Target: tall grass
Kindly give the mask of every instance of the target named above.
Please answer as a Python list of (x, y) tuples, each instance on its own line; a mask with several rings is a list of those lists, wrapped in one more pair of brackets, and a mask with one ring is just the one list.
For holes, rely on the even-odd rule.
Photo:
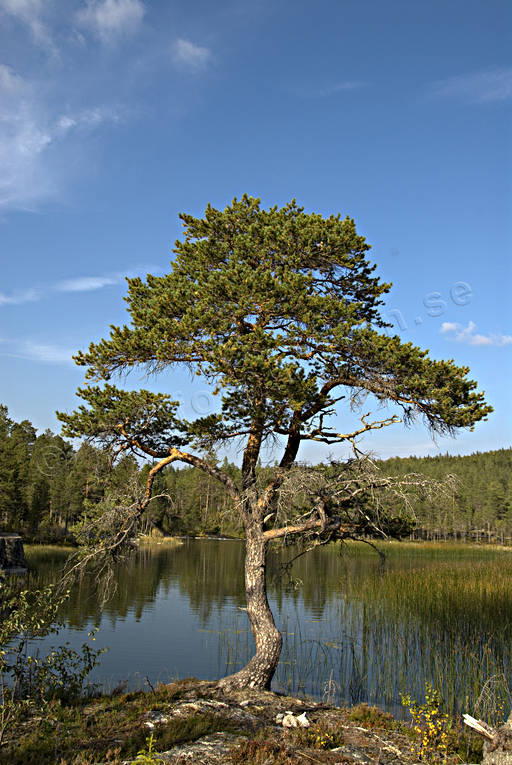
[[(363, 577), (347, 577), (340, 607), (340, 621), (351, 625), (350, 629), (358, 644), (359, 663), (364, 668), (365, 690), (371, 701), (384, 696), (387, 705), (397, 700), (397, 693), (406, 691), (416, 698), (422, 698), (425, 681), (429, 681), (441, 691), (449, 711), (453, 713), (479, 708), (479, 714), (489, 716), (492, 707), (510, 706), (509, 687), (512, 676), (512, 557), (509, 551), (436, 545), (429, 545), (419, 549), (390, 547), (389, 568), (383, 572), (375, 568)], [(482, 690), (492, 677), (494, 698), (481, 696)], [(359, 628), (353, 621), (359, 619)]]

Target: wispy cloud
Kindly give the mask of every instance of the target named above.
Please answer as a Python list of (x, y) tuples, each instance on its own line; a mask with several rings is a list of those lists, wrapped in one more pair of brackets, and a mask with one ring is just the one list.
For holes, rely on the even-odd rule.
[(48, 48), (52, 52), (56, 53), (49, 28), (43, 20), (44, 6), (42, 0), (0, 0), (0, 10), (19, 21), (29, 29), (36, 43)]
[(148, 264), (120, 273), (97, 276), (87, 276), (77, 277), (60, 281), (52, 285), (41, 286), (15, 291), (10, 294), (0, 293), (0, 305), (18, 305), (38, 301), (56, 292), (65, 293), (74, 293), (95, 291), (106, 287), (124, 284), (125, 277), (132, 278), (138, 276), (144, 276), (148, 273), (159, 274), (163, 270), (158, 266)]
[(76, 353), (76, 349), (71, 349), (51, 344), (43, 344), (30, 341), (26, 341), (22, 344), (20, 355), (31, 360), (53, 363), (74, 363), (71, 357)]
[(461, 324), (450, 322), (444, 322), (441, 326), (441, 333), (448, 335), (455, 341), (475, 346), (504, 346), (512, 344), (512, 335), (507, 335), (492, 333), (487, 335), (476, 333), (476, 323), (470, 321), (467, 327), (463, 327)]
[(40, 291), (34, 287), (30, 289), (16, 291), (10, 295), (6, 295), (0, 292), (0, 306), (5, 305), (17, 305), (36, 301), (40, 299), (41, 295)]
[(210, 49), (195, 44), (188, 40), (179, 37), (174, 43), (172, 49), (172, 57), (175, 64), (191, 71), (197, 72), (205, 68), (208, 63), (212, 60), (212, 55)]
[(92, 277), (80, 277), (73, 279), (63, 281), (57, 284), (55, 289), (60, 292), (84, 292), (97, 290), (107, 286), (111, 286), (120, 283), (124, 280), (122, 275), (111, 276), (113, 277), (106, 276)]
[(434, 97), (461, 100), (471, 103), (482, 104), (508, 100), (512, 98), (512, 67), (477, 72), (448, 78), (431, 83), (428, 88), (429, 94)]
[(88, 0), (86, 7), (77, 12), (76, 18), (79, 25), (88, 29), (98, 36), (103, 43), (109, 43), (121, 37), (134, 34), (142, 21), (145, 13), (144, 4), (139, 0)]
[[(7, 27), (15, 42), (9, 67), (0, 57), (0, 210), (34, 210), (43, 202), (60, 198), (63, 190), (78, 172), (89, 172), (91, 143), (83, 140), (85, 131), (96, 131), (124, 120), (134, 111), (115, 106), (116, 90), (109, 70), (121, 65), (122, 55), (108, 62), (108, 72), (89, 49), (90, 35), (97, 36), (104, 43), (133, 34), (141, 24), (145, 11), (143, 0), (74, 0), (70, 4), (54, 0), (0, 0), (0, 23)], [(42, 56), (41, 49), (51, 55)]]
[[(44, 183), (39, 175), (39, 160), (44, 151), (52, 142), (51, 132), (43, 120), (35, 101), (32, 86), (9, 67), (0, 63), (0, 206), (5, 206), (30, 203), (34, 197), (45, 196), (48, 192), (49, 179)], [(38, 185), (35, 181), (40, 181), (43, 185)]]
[(72, 355), (76, 353), (76, 349), (71, 349), (53, 344), (38, 343), (30, 340), (14, 341), (3, 338), (0, 342), (2, 343), (2, 351), (0, 351), (0, 356), (14, 358), (18, 358), (38, 362), (64, 364), (73, 364)]
[[(101, 167), (94, 160), (101, 141), (85, 140), (89, 133), (107, 141), (112, 128), (156, 110), (152, 88), (147, 87), (148, 77), (159, 74), (159, 63), (162, 59), (191, 74), (199, 73), (215, 60), (210, 49), (188, 39), (169, 37), (169, 30), (144, 22), (152, 6), (145, 0), (72, 0), (66, 3), (61, 0), (0, 0), (0, 21), (12, 42), (0, 56), (0, 222), (5, 218), (2, 214), (15, 210), (31, 211), (40, 210), (45, 203), (65, 201), (72, 204), (72, 184), (78, 178), (101, 172)], [(146, 46), (138, 46), (136, 37), (140, 30), (144, 30)], [(114, 43), (129, 40), (135, 48), (127, 54), (126, 46)], [(109, 50), (98, 54), (98, 42)]]
[(368, 83), (361, 81), (352, 81), (348, 80), (329, 85), (309, 88), (302, 88), (297, 90), (297, 94), (305, 98), (325, 98), (345, 92), (348, 92), (360, 89), (366, 87)]
[(0, 63), (0, 209), (30, 208), (39, 201), (50, 198), (58, 193), (59, 176), (48, 161), (52, 148), (61, 148), (76, 135), (76, 139), (80, 138), (79, 132), (95, 130), (105, 124), (119, 121), (121, 115), (110, 107), (93, 107), (69, 113), (54, 113), (40, 100), (38, 83), (24, 79), (10, 67)]
[(80, 110), (74, 113), (64, 114), (57, 119), (55, 125), (57, 133), (64, 135), (69, 131), (76, 129), (83, 128), (87, 129), (97, 127), (103, 123), (112, 122), (118, 122), (122, 119), (119, 109), (103, 106)]

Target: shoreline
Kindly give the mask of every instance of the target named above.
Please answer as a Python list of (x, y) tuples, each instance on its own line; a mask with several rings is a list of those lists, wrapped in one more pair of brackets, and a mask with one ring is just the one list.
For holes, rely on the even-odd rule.
[[(301, 698), (252, 689), (224, 693), (215, 683), (188, 678), (130, 694), (121, 692), (94, 698), (73, 706), (54, 703), (49, 719), (33, 717), (20, 725), (0, 754), (0, 763), (41, 765), (57, 762), (61, 765), (90, 765), (108, 762), (113, 765), (141, 762), (165, 764), (192, 762), (196, 765), (261, 765), (265, 762), (286, 765), (296, 763), (378, 763), (382, 765), (407, 765), (417, 762), (422, 736), (408, 723), (400, 722), (377, 707), (360, 704), (354, 707), (338, 707), (306, 697)], [(460, 754), (474, 762), (480, 758), (481, 738), (455, 726), (449, 733), (446, 752), (441, 748), (438, 753), (447, 765), (463, 762)], [(138, 753), (144, 753), (148, 759), (136, 759)]]

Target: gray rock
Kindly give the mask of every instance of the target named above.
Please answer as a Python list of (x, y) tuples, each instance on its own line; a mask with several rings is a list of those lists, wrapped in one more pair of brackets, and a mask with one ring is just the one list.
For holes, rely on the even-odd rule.
[(23, 572), (27, 570), (27, 563), (25, 558), (22, 540), (20, 535), (13, 533), (0, 533), (0, 569), (10, 573)]
[(369, 756), (361, 749), (357, 747), (349, 745), (335, 748), (331, 750), (331, 752), (343, 756), (344, 761), (348, 760), (358, 764), (364, 765), (372, 763), (375, 763), (375, 759)]
[(240, 742), (240, 738), (232, 734), (223, 732), (219, 732), (200, 739), (195, 742), (177, 746), (168, 751), (158, 755), (170, 763), (179, 762), (185, 762), (189, 761), (195, 765), (224, 765), (231, 752), (234, 745)]

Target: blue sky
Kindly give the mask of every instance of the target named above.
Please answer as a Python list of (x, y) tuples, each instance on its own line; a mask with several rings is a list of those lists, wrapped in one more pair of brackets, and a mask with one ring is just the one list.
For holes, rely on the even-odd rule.
[[(71, 353), (106, 334), (109, 324), (124, 322), (124, 274), (165, 273), (180, 230), (179, 211), (200, 215), (208, 202), (220, 208), (244, 192), (260, 197), (265, 207), (295, 198), (310, 212), (350, 214), (370, 243), (379, 274), (394, 284), (385, 312), (403, 339), (430, 349), (432, 356), (467, 364), (496, 411), (472, 432), (433, 443), (421, 427), (405, 431), (399, 425), (376, 433), (364, 443), (382, 455), (469, 453), (511, 444), (510, 386), (512, 342), (510, 314), (512, 40), (510, 3), (501, 0), (361, 1), (241, 0), (211, 2), (126, 0), (0, 0), (0, 331), (1, 398), (15, 419), (29, 418), (38, 428), (58, 430), (55, 409), (72, 410), (83, 373), (70, 362)], [(152, 387), (184, 395), (184, 414), (209, 411), (214, 404), (206, 388), (177, 373)], [(306, 450), (304, 457), (326, 456)]]

